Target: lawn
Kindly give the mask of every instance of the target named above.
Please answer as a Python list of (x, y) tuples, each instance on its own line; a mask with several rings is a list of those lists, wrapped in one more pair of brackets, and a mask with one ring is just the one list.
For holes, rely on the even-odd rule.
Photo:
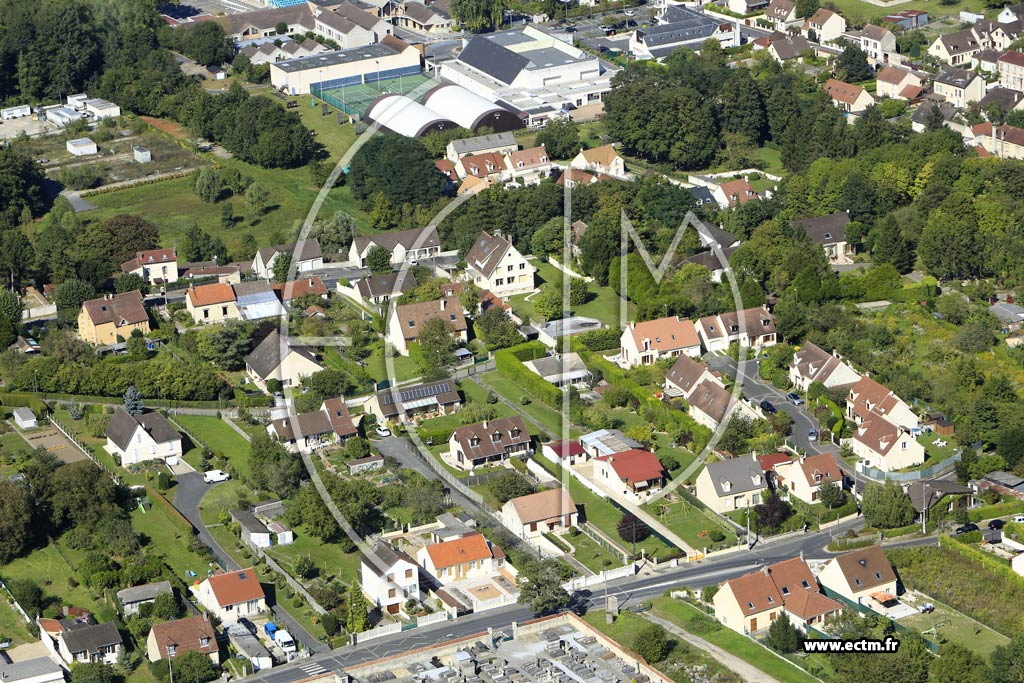
[(574, 536), (569, 534), (559, 537), (562, 542), (570, 545), (574, 548), (573, 557), (579, 562), (595, 573), (599, 573), (603, 570), (615, 568), (621, 566), (621, 555), (614, 554), (585, 534), (581, 532)]
[[(943, 436), (930, 432), (924, 432), (917, 439), (918, 443), (924, 447), (926, 452), (926, 465), (936, 464), (952, 457), (959, 446), (955, 439), (949, 436)], [(941, 443), (934, 443), (937, 441)]]
[(243, 479), (251, 475), (249, 464), (249, 443), (229, 425), (218, 417), (182, 414), (176, 414), (173, 419), (196, 440), (201, 440), (211, 451), (223, 454)]
[[(904, 3), (893, 3), (889, 8), (870, 4), (861, 0), (834, 0), (835, 9), (845, 17), (851, 26), (860, 26), (874, 19), (879, 19), (893, 12), (904, 10), (920, 10), (928, 12), (931, 21), (947, 16), (957, 17), (961, 11), (965, 11), (983, 14), (988, 11), (988, 7), (983, 0), (962, 0), (957, 4), (946, 6), (926, 0), (915, 0)], [(880, 24), (879, 20), (873, 23)]]
[[(817, 679), (793, 664), (776, 656), (763, 646), (747, 637), (723, 626), (719, 629), (709, 633), (702, 629), (694, 634), (720, 647), (761, 670), (781, 683), (817, 683)], [(655, 614), (676, 624), (685, 630), (690, 631), (690, 619), (704, 615), (697, 608), (681, 600), (661, 597), (653, 600)]]
[[(57, 541), (24, 557), (13, 560), (0, 569), (0, 575), (5, 581), (18, 580), (29, 580), (41, 586), (44, 596), (54, 598), (64, 605), (81, 607), (101, 616), (98, 621), (107, 621), (113, 618), (113, 609), (102, 602), (102, 597), (77, 581), (81, 578), (75, 575), (73, 564), (84, 558), (84, 551), (77, 551), (59, 546)], [(69, 583), (68, 578), (74, 578), (77, 582), (73, 588)]]
[(345, 553), (337, 543), (325, 543), (309, 534), (303, 526), (295, 529), (295, 542), (289, 545), (272, 547), (270, 553), (290, 573), (294, 564), (300, 557), (308, 556), (321, 571), (321, 576), (328, 580), (336, 580), (349, 586), (360, 578), (360, 552)]
[[(491, 371), (478, 376), (487, 386), (519, 408), (523, 413), (531, 417), (541, 424), (548, 435), (554, 438), (560, 438), (563, 433), (562, 413), (529, 395), (526, 391), (503, 375), (496, 371)], [(568, 438), (577, 438), (582, 434), (581, 430), (570, 425), (568, 431)], [(524, 405), (520, 402), (524, 396), (531, 400), (528, 404)]]
[(252, 493), (244, 483), (235, 478), (210, 488), (203, 497), (200, 506), (200, 515), (205, 525), (218, 524), (221, 511), (225, 509), (230, 510), (238, 507), (238, 501), (243, 497), (251, 502), (255, 502)]
[[(597, 318), (610, 327), (619, 328), (621, 299), (609, 286), (600, 286), (593, 282), (589, 284), (591, 296), (585, 304), (573, 308), (572, 313), (579, 316)], [(549, 283), (561, 292), (563, 273), (549, 263), (534, 259), (530, 262), (538, 268), (535, 283), (538, 287), (542, 284)], [(525, 321), (532, 319), (536, 320), (540, 317), (535, 313), (532, 302), (525, 299), (530, 295), (508, 297), (513, 311)], [(631, 304), (627, 314), (631, 316), (635, 307)]]
[(9, 605), (6, 599), (0, 600), (0, 640), (7, 639), (11, 639), (12, 645), (16, 645), (35, 641), (38, 640), (28, 632), (26, 623), (12, 605)]
[(201, 575), (205, 574), (207, 562), (204, 558), (189, 549), (194, 537), (191, 528), (180, 527), (171, 520), (162, 506), (155, 505), (145, 512), (138, 508), (131, 513), (132, 525), (137, 532), (146, 537), (149, 550), (162, 558), (176, 576), (187, 584), (191, 581), (187, 576), (186, 570), (191, 570)]
[(935, 610), (930, 614), (918, 613), (912, 616), (899, 620), (900, 624), (920, 631), (926, 639), (939, 643), (947, 641), (958, 644), (971, 650), (987, 659), (997, 646), (1009, 643), (1009, 638), (967, 617), (958, 611), (936, 602), (931, 597), (926, 600), (935, 605)]
[[(698, 551), (719, 549), (735, 545), (736, 539), (735, 531), (724, 523), (686, 500), (681, 500), (672, 504), (663, 499), (648, 506), (648, 512), (654, 516), (693, 548)], [(711, 541), (708, 532), (718, 529), (725, 535), (725, 539), (717, 543)]]
[(353, 144), (357, 138), (353, 125), (348, 123), (338, 124), (337, 112), (333, 107), (329, 107), (330, 115), (324, 116), (317, 100), (316, 107), (309, 106), (312, 96), (291, 97), (284, 99), (266, 93), (271, 100), (285, 106), (288, 101), (297, 101), (300, 106), (291, 110), (298, 114), (304, 125), (315, 133), (316, 141), (321, 144), (330, 155), (329, 163), (333, 166)]
[[(374, 380), (379, 383), (391, 381), (392, 377), (388, 370), (385, 354), (385, 347), (383, 339), (374, 344), (371, 354), (365, 359), (367, 371)], [(393, 358), (393, 364), (394, 379), (398, 382), (404, 382), (419, 377), (421, 371), (410, 356), (401, 356), (396, 353)]]

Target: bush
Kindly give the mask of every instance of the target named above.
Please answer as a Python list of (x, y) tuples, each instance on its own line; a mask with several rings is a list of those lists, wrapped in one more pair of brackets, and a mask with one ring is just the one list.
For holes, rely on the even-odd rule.
[(618, 348), (620, 343), (621, 333), (618, 329), (607, 328), (606, 329), (592, 330), (579, 335), (578, 338), (583, 345), (590, 351), (603, 351)]
[(498, 351), (494, 353), (496, 368), (500, 373), (532, 395), (549, 405), (556, 408), (560, 407), (562, 392), (556, 387), (543, 379), (525, 367), (522, 361), (533, 360), (544, 356), (545, 351), (543, 345), (537, 341)]

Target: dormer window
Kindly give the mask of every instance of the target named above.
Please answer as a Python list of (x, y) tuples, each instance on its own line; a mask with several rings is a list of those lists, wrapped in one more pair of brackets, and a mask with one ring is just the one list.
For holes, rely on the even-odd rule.
[(855, 578), (855, 585), (860, 586), (862, 585), (862, 583), (861, 579), (857, 578), (856, 580)]
[(752, 609), (753, 607), (754, 609), (754, 605), (752, 601), (748, 601), (748, 607)]
[(774, 603), (774, 599), (771, 595), (767, 596), (767, 601), (769, 604), (773, 604)]
[(475, 447), (479, 445), (480, 441), (479, 437), (475, 436), (474, 436), (470, 439), (470, 443), (471, 447)]
[(783, 586), (781, 591), (784, 596), (788, 596), (790, 593), (788, 586)]
[(501, 433), (497, 431), (491, 434), (491, 436), (492, 442), (496, 443), (500, 441), (501, 439)]
[(518, 438), (521, 432), (517, 427), (513, 427), (510, 431), (510, 436), (513, 438)]
[(413, 320), (409, 320), (408, 323), (409, 328), (414, 328), (416, 325), (415, 321)]
[(880, 572), (875, 572), (876, 579), (881, 580), (882, 578), (882, 576)]
[(808, 581), (806, 580), (802, 580), (801, 583), (802, 587), (806, 589), (810, 587)]
[(200, 638), (200, 643), (201, 647), (207, 647), (209, 644), (211, 639), (205, 636)]

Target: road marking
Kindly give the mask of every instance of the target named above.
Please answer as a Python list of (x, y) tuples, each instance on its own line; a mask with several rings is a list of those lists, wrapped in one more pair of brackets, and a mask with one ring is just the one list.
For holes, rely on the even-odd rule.
[(318, 661), (310, 661), (305, 663), (300, 664), (298, 668), (308, 675), (310, 676), (314, 676), (328, 672)]

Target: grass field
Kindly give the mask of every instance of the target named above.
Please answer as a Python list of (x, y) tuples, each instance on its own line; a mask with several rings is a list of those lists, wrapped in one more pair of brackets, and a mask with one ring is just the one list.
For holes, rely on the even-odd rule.
[[(101, 616), (98, 621), (107, 621), (113, 617), (113, 609), (102, 602), (100, 597), (87, 587), (80, 583), (71, 588), (68, 578), (80, 579), (75, 573), (73, 565), (83, 559), (85, 551), (75, 551), (62, 546), (58, 549), (59, 540), (24, 557), (13, 560), (0, 568), (0, 575), (5, 581), (18, 580), (30, 580), (42, 588), (44, 596), (58, 598), (60, 603), (65, 605), (81, 607)], [(45, 585), (48, 580), (51, 585)]]
[(249, 464), (249, 443), (229, 425), (221, 419), (214, 416), (205, 416), (178, 414), (173, 418), (196, 439), (201, 440), (210, 450), (223, 454), (244, 479), (251, 475)]
[[(592, 282), (589, 286), (591, 298), (584, 304), (573, 308), (572, 313), (581, 316), (597, 318), (610, 327), (618, 327), (620, 323), (620, 299), (609, 286), (602, 287)], [(542, 284), (549, 283), (561, 292), (563, 273), (547, 262), (540, 262), (535, 259), (531, 261), (537, 268), (535, 283), (538, 287)], [(540, 318), (534, 311), (532, 302), (527, 300), (528, 295), (508, 297), (515, 313), (525, 320)], [(629, 314), (631, 315), (635, 306), (629, 304)]]
[[(734, 545), (736, 541), (734, 530), (708, 513), (685, 500), (674, 503), (668, 503), (663, 500), (648, 506), (648, 512), (653, 515), (694, 549), (700, 551), (706, 548), (710, 550)], [(725, 535), (725, 539), (718, 543), (712, 542), (707, 532), (719, 529)]]
[[(496, 371), (492, 371), (479, 375), (480, 379), (498, 394), (505, 398), (518, 407), (525, 414), (538, 421), (551, 438), (562, 439), (562, 414), (555, 409), (530, 396), (526, 391), (503, 375)], [(576, 438), (583, 433), (576, 427), (570, 427), (568, 437)], [(524, 396), (530, 399), (530, 403), (523, 406), (520, 402)]]
[(560, 537), (561, 541), (569, 544), (574, 548), (573, 557), (593, 572), (598, 573), (605, 569), (615, 568), (621, 565), (621, 556), (612, 553), (582, 532), (574, 536), (570, 535), (564, 535)]
[(0, 640), (5, 639), (10, 639), (13, 645), (17, 645), (37, 640), (28, 632), (26, 623), (12, 605), (9, 605), (6, 599), (0, 600)]
[[(817, 683), (817, 679), (791, 663), (778, 657), (758, 643), (728, 628), (723, 627), (710, 633), (702, 631), (696, 634), (754, 666), (781, 683)], [(703, 614), (695, 607), (681, 600), (662, 597), (653, 599), (654, 611), (658, 616), (670, 620), (688, 632), (690, 620)]]
[[(935, 605), (936, 609), (930, 614), (918, 613), (912, 616), (899, 620), (900, 624), (920, 631), (926, 639), (936, 642), (946, 641), (959, 644), (988, 659), (995, 647), (1009, 643), (1009, 638), (967, 617), (954, 609), (938, 603), (929, 597), (928, 601)], [(934, 632), (924, 633), (931, 630)]]
[(309, 557), (320, 570), (322, 577), (328, 580), (336, 580), (347, 585), (359, 580), (360, 564), (360, 552), (344, 553), (337, 543), (325, 543), (311, 536), (304, 528), (300, 527), (295, 529), (295, 542), (289, 545), (272, 547), (270, 553), (290, 573), (295, 562), (301, 557)]
[(983, 0), (964, 0), (948, 6), (926, 0), (913, 0), (909, 2), (898, 3), (894, 2), (887, 7), (873, 5), (861, 0), (834, 0), (835, 9), (845, 17), (851, 26), (859, 26), (874, 19), (879, 19), (891, 13), (903, 10), (920, 10), (928, 12), (930, 21), (934, 21), (939, 18), (951, 16), (956, 19), (961, 11), (966, 11), (983, 14), (990, 10)]
[(178, 577), (187, 583), (191, 582), (186, 574), (186, 570), (191, 570), (199, 574), (205, 574), (207, 560), (189, 550), (193, 535), (191, 529), (185, 529), (174, 524), (160, 505), (155, 505), (145, 513), (139, 508), (131, 513), (132, 526), (139, 533), (145, 536), (146, 545), (150, 551), (161, 557), (174, 573)]

